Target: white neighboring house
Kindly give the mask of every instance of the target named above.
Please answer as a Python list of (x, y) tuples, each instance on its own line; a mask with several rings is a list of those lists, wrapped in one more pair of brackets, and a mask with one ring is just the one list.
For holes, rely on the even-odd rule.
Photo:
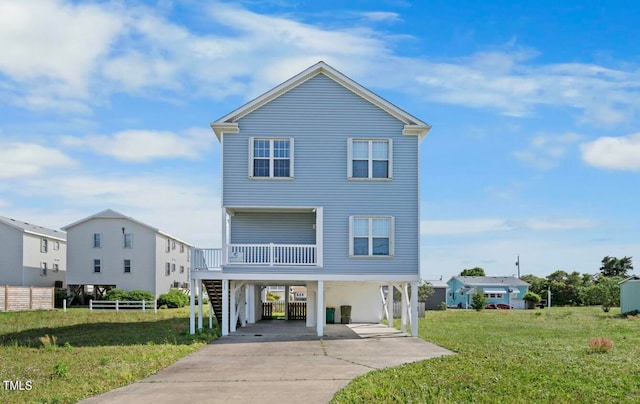
[(172, 288), (188, 288), (191, 245), (158, 229), (115, 211), (108, 209), (68, 225), (63, 228), (67, 233), (68, 246), (67, 255), (68, 264), (67, 279), (68, 288), (74, 293), (81, 288), (91, 285), (102, 291), (112, 288), (127, 290), (147, 290), (157, 297)]
[(66, 237), (65, 233), (0, 215), (0, 285), (51, 287), (55, 286), (64, 287), (66, 268)]

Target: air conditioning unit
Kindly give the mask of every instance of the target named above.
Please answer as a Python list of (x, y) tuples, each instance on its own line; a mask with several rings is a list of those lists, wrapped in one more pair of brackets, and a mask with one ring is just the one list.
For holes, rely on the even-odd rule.
[(242, 252), (234, 252), (229, 254), (229, 262), (232, 263), (244, 263), (244, 253)]

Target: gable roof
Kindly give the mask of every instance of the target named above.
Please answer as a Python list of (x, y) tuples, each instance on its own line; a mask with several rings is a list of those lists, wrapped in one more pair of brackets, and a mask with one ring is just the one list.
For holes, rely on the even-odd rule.
[(530, 286), (530, 284), (518, 278), (514, 277), (506, 277), (474, 276), (453, 276), (449, 282), (454, 279), (460, 282), (465, 285), (474, 286), (498, 286), (502, 285), (511, 286)]
[(186, 245), (191, 246), (190, 244), (173, 236), (154, 227), (118, 212), (111, 209), (107, 209), (70, 224), (63, 227), (62, 229), (66, 231), (78, 225), (94, 219), (124, 219), (132, 222), (147, 228), (152, 231), (163, 235), (169, 238), (174, 239)]
[(632, 275), (623, 280), (617, 283), (620, 284), (630, 281), (636, 281), (640, 280), (640, 276), (636, 275)]
[(222, 133), (239, 133), (237, 121), (243, 117), (316, 76), (322, 74), (328, 77), (349, 90), (398, 119), (405, 123), (403, 134), (408, 135), (417, 135), (421, 138), (425, 136), (432, 127), (362, 86), (324, 62), (321, 61), (312, 66), (258, 97), (210, 124), (216, 135), (220, 141)]
[(17, 220), (15, 219), (3, 216), (0, 216), (0, 223), (3, 223), (8, 226), (27, 233), (33, 234), (39, 236), (43, 236), (64, 241), (66, 241), (66, 234), (63, 232), (51, 229), (34, 224)]

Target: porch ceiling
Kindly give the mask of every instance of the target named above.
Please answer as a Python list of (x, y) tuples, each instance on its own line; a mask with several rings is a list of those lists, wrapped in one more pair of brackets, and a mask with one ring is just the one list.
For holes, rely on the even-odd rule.
[(225, 207), (226, 212), (231, 215), (235, 214), (237, 212), (315, 212), (318, 207), (266, 207), (254, 206), (252, 207)]

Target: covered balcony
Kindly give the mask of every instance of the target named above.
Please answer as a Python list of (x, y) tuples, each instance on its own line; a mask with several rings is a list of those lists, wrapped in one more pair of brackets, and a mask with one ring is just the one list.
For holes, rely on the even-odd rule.
[(225, 208), (225, 233), (222, 262), (222, 266), (322, 266), (322, 208), (318, 207), (300, 208), (283, 208), (246, 207), (242, 208)]

